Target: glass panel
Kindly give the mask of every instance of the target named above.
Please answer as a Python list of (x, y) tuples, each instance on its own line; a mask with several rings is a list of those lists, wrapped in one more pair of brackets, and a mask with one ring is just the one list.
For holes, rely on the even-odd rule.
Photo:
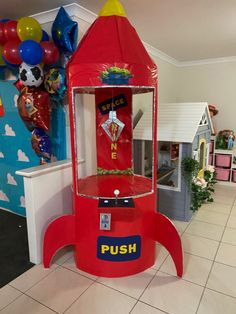
[[(77, 174), (78, 180), (77, 189), (77, 193), (89, 197), (102, 197), (111, 198), (115, 197), (115, 190), (119, 190), (118, 197), (134, 197), (149, 193), (153, 190), (154, 183), (151, 181), (152, 175), (148, 178), (141, 176), (142, 170), (134, 164), (134, 155), (138, 149), (133, 142), (133, 124), (135, 113), (133, 113), (133, 103), (134, 99), (131, 88), (117, 87), (90, 88), (91, 94), (84, 94), (85, 89), (77, 89), (74, 95), (74, 112), (77, 162)], [(152, 140), (152, 108), (149, 113), (151, 114), (147, 132)], [(148, 87), (149, 99), (149, 103), (145, 104), (151, 109), (153, 105), (153, 93)], [(151, 160), (150, 169), (152, 169), (152, 144), (150, 148), (146, 153)], [(138, 93), (137, 86), (135, 90), (137, 94), (134, 98), (140, 97), (142, 98), (144, 94)], [(135, 121), (139, 124), (139, 117)], [(141, 162), (141, 169), (143, 164), (145, 162)], [(145, 91), (144, 86), (141, 91)], [(141, 155), (142, 153), (142, 144), (141, 146)]]

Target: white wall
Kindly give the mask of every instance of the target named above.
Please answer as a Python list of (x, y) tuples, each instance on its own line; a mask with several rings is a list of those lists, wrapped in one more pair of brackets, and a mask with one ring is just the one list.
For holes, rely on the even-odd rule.
[(218, 63), (183, 67), (179, 68), (179, 84), (177, 95), (177, 102), (189, 102), (204, 101), (215, 104), (219, 111), (218, 115), (213, 118), (213, 121), (217, 131), (229, 128), (236, 131), (236, 123), (235, 119), (236, 115), (236, 62), (226, 62), (222, 63)]
[(159, 58), (150, 54), (156, 64), (158, 68), (158, 101), (162, 103), (174, 102), (178, 101), (177, 100), (179, 73), (179, 68), (176, 66), (172, 64), (162, 60)]

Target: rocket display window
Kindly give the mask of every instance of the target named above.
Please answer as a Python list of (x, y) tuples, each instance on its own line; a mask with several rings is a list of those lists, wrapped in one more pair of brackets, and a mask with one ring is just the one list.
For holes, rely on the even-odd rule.
[[(140, 98), (144, 93), (149, 95), (151, 107), (154, 100), (154, 89), (150, 87), (130, 87), (112, 86), (110, 87), (82, 87), (74, 89), (74, 111), (75, 131), (76, 155), (77, 161), (82, 159), (85, 162), (80, 166), (77, 162), (77, 184), (76, 189), (78, 194), (89, 197), (104, 197), (113, 198), (115, 188), (120, 191), (119, 197), (137, 197), (148, 193), (152, 193), (154, 184), (152, 179), (135, 174), (133, 162), (133, 103), (133, 95)], [(89, 124), (83, 122), (89, 120)], [(86, 133), (86, 137), (80, 136)], [(91, 169), (89, 175), (87, 169)], [(152, 156), (152, 145), (150, 155)]]

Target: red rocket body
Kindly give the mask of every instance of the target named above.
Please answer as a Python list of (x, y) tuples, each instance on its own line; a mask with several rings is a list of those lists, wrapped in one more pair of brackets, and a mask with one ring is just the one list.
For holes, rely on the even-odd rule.
[[(45, 233), (43, 254), (45, 267), (49, 267), (52, 257), (58, 249), (66, 245), (75, 245), (75, 260), (78, 268), (94, 275), (108, 277), (118, 277), (130, 275), (143, 271), (153, 265), (155, 261), (155, 243), (159, 242), (169, 251), (175, 263), (178, 275), (182, 277), (183, 267), (183, 262), (181, 241), (178, 233), (171, 221), (157, 211), (156, 165), (157, 137), (157, 68), (148, 54), (136, 32), (125, 16), (110, 15), (112, 16), (99, 16), (91, 26), (81, 41), (67, 67), (71, 136), (73, 183), (73, 215), (59, 217), (49, 225)], [(152, 178), (135, 174), (133, 168), (133, 100), (135, 95), (148, 93), (151, 95), (151, 105), (153, 109), (153, 153)], [(97, 170), (94, 174), (83, 177), (79, 171), (76, 116), (77, 105), (76, 94), (94, 94), (94, 117), (96, 144), (96, 160)]]

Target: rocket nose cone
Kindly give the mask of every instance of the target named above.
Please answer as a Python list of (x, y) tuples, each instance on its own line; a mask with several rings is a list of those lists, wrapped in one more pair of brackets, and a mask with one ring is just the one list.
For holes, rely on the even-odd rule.
[(126, 16), (126, 14), (122, 5), (119, 0), (107, 0), (103, 7), (102, 8), (99, 13), (99, 16), (110, 16), (114, 15), (119, 16)]

